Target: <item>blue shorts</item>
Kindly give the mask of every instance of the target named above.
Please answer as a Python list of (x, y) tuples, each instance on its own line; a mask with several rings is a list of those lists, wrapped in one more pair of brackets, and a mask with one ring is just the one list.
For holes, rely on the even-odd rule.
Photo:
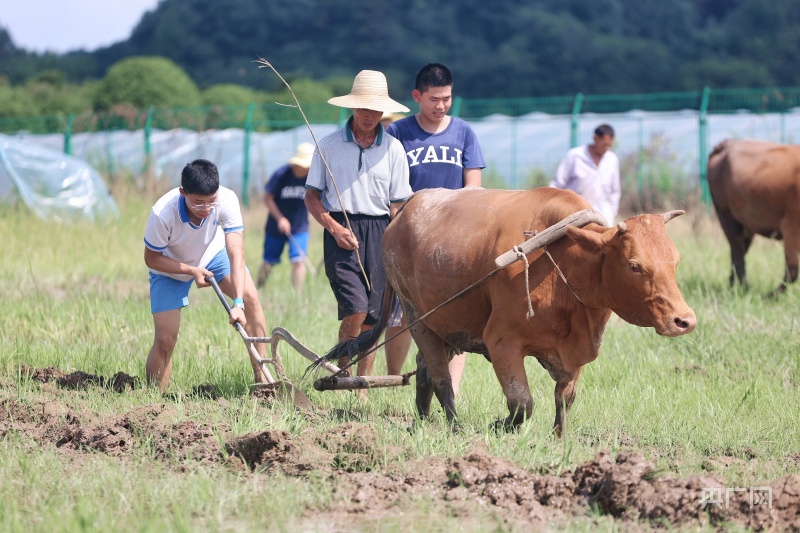
[(272, 265), (280, 263), (285, 244), (288, 242), (289, 246), (289, 257), (291, 262), (301, 262), (304, 254), (307, 255), (309, 236), (309, 232), (294, 233), (291, 240), (285, 235), (275, 235), (265, 234), (263, 257), (263, 261)]
[[(156, 313), (181, 308), (189, 305), (188, 294), (194, 280), (182, 281), (160, 274), (150, 272), (150, 290), (151, 312)], [(214, 274), (215, 279), (219, 282), (230, 274), (230, 264), (226, 249), (223, 249), (204, 267)]]

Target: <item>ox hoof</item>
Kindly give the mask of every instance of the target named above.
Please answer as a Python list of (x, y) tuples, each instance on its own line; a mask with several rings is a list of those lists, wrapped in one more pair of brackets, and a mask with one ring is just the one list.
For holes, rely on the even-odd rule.
[(420, 429), (424, 426), (427, 420), (426, 418), (415, 418), (411, 424), (407, 429), (408, 433), (413, 435)]
[(491, 424), (490, 429), (496, 433), (509, 433), (518, 431), (521, 425), (521, 422), (514, 419), (504, 418), (506, 419), (500, 419)]
[(783, 296), (786, 292), (789, 286), (785, 283), (783, 283), (775, 289), (768, 293), (764, 298), (768, 300), (772, 300)]

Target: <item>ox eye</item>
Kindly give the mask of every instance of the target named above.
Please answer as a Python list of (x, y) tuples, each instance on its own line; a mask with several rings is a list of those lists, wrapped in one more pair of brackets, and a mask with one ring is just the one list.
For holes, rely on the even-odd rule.
[(631, 272), (633, 272), (637, 273), (641, 272), (641, 267), (638, 263), (634, 262), (630, 262), (629, 264), (629, 268)]

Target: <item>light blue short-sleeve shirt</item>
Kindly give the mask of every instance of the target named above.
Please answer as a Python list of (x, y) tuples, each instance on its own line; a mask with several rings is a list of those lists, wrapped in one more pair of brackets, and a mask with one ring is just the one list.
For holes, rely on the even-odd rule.
[(333, 182), (319, 152), (315, 152), (306, 182), (306, 187), (320, 191), (322, 204), (328, 211), (337, 212), (344, 210), (351, 214), (378, 216), (390, 215), (390, 203), (405, 201), (412, 195), (409, 179), (409, 170), (403, 145), (396, 139), (386, 134), (381, 125), (372, 146), (362, 149), (355, 139), (351, 128), (352, 116), (343, 128), (324, 137), (319, 143), (319, 147), (335, 179), (343, 206), (339, 202)]

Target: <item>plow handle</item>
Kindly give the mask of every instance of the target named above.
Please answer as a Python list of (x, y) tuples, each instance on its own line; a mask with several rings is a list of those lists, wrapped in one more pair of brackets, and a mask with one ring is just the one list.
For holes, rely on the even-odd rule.
[[(229, 318), (231, 313), (231, 307), (221, 289), (213, 276), (206, 276), (205, 279), (208, 283), (210, 283), (219, 299), (227, 311)], [(237, 330), (243, 338), (247, 337), (247, 334), (242, 325), (238, 321), (234, 323)]]
[[(237, 320), (234, 324), (237, 330), (245, 342), (252, 362), (259, 365), (267, 381), (266, 387), (277, 387), (276, 391), (279, 396), (290, 399), (295, 406), (309, 410), (313, 410), (313, 405), (303, 392), (293, 387), (286, 377), (282, 370), (282, 364), (278, 368), (286, 382), (282, 380), (276, 381), (266, 366), (267, 361), (260, 357), (255, 347), (255, 342), (270, 342), (270, 338), (265, 338), (249, 337), (241, 323)], [(222, 303), (230, 317), (231, 311), (231, 307), (221, 289), (213, 276), (207, 276), (205, 279), (214, 289), (217, 296)], [(279, 356), (276, 351), (274, 361), (279, 361)]]

